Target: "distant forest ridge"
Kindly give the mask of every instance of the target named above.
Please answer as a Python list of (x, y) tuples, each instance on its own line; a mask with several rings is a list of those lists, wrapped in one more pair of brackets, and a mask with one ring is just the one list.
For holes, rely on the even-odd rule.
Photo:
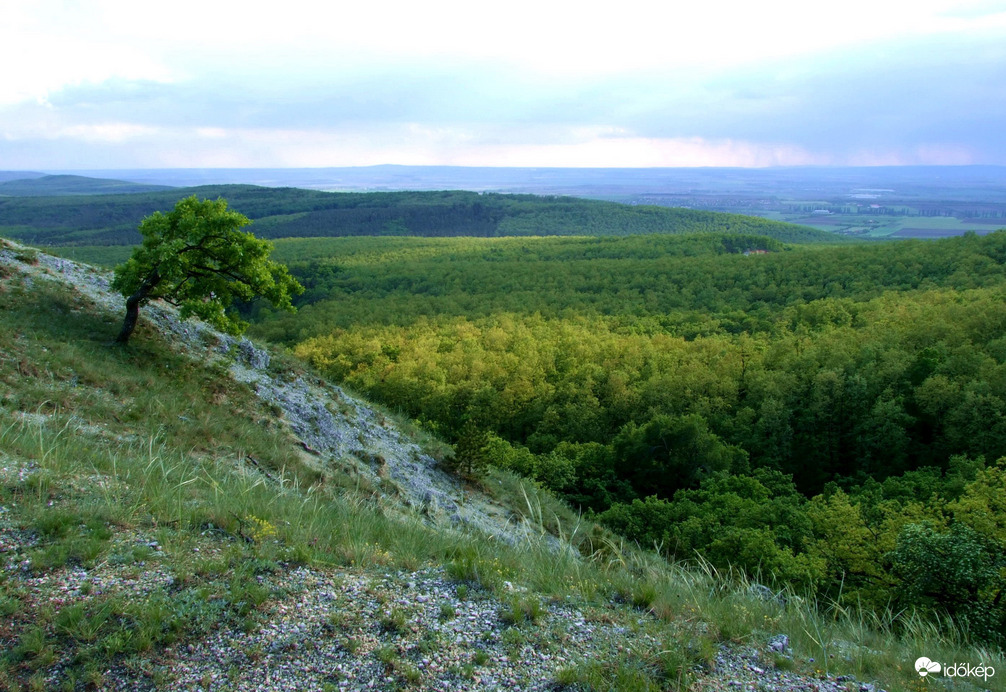
[(188, 196), (227, 199), (231, 208), (254, 220), (253, 232), (260, 237), (418, 236), (435, 237), (474, 236), (482, 237), (523, 236), (670, 234), (705, 232), (752, 234), (793, 243), (841, 242), (840, 238), (826, 231), (743, 215), (644, 205), (632, 205), (569, 197), (447, 191), (356, 193), (335, 193), (293, 188), (274, 188), (245, 185), (214, 185), (127, 194), (0, 197), (0, 234), (35, 245), (58, 246), (97, 245), (134, 245), (141, 239), (136, 229), (141, 219), (157, 210), (169, 210), (178, 199)]
[(33, 175), (21, 178), (8, 178), (8, 173), (0, 173), (0, 197), (11, 196), (45, 196), (134, 194), (174, 189), (169, 186), (144, 184), (115, 179), (104, 179), (73, 175)]

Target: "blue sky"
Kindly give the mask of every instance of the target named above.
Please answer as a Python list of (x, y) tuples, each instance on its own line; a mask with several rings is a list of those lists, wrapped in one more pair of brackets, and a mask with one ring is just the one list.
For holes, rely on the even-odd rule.
[(464, 2), (369, 2), (366, 7), (294, 0), (264, 5), (210, 0), (149, 4), (115, 0), (65, 1), (36, 0), (0, 4), (0, 169), (337, 166), (385, 164), (511, 166), (700, 166), (1006, 164), (1006, 0), (886, 2), (705, 1), (687, 8), (630, 0), (607, 4), (517, 0), (495, 4)]

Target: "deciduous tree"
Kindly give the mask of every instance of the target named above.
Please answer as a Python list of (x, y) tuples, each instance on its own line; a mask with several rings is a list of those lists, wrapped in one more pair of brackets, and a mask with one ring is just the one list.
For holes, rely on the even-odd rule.
[(181, 318), (196, 316), (228, 333), (239, 334), (248, 326), (229, 309), (235, 299), (246, 301), (262, 296), (278, 307), (293, 310), (290, 297), (304, 290), (290, 275), (286, 267), (268, 259), (272, 244), (240, 229), (251, 222), (240, 213), (228, 210), (226, 200), (199, 200), (193, 195), (178, 202), (173, 210), (166, 214), (156, 212), (142, 220), (139, 228), (144, 240), (128, 261), (116, 268), (112, 287), (126, 296), (126, 315), (116, 342), (124, 345), (128, 342), (136, 326), (139, 308), (151, 300), (160, 299), (180, 308)]

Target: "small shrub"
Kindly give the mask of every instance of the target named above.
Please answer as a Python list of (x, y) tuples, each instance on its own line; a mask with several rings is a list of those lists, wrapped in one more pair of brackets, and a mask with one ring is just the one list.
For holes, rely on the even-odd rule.
[(503, 623), (509, 626), (518, 626), (527, 622), (534, 624), (543, 616), (544, 612), (538, 599), (533, 597), (515, 597), (510, 600), (508, 605), (503, 611), (500, 616)]
[(4, 618), (12, 616), (21, 609), (21, 600), (15, 597), (3, 595), (5, 596), (0, 596), (0, 617)]
[(509, 627), (502, 632), (501, 641), (504, 647), (512, 654), (519, 650), (525, 644), (525, 638), (518, 628), (513, 627)]
[(773, 665), (776, 669), (784, 671), (792, 671), (796, 667), (792, 657), (780, 654), (776, 654), (772, 659)]
[(421, 681), (421, 674), (417, 667), (406, 661), (400, 661), (400, 662), (395, 671), (410, 684), (415, 685)]
[(51, 539), (64, 537), (68, 535), (72, 529), (81, 523), (81, 517), (75, 513), (64, 511), (66, 510), (49, 510), (41, 513), (35, 523), (36, 529), (42, 537)]
[(427, 655), (440, 649), (441, 643), (437, 633), (431, 630), (426, 630), (415, 646), (415, 649), (422, 654)]
[(651, 607), (657, 599), (658, 595), (656, 587), (651, 583), (645, 582), (634, 586), (631, 593), (630, 600), (633, 606), (640, 609), (647, 609)]
[(383, 632), (392, 633), (392, 634), (404, 632), (406, 628), (406, 618), (404, 613), (398, 608), (393, 608), (390, 612), (382, 614), (379, 620), (380, 627)]
[(386, 645), (375, 650), (375, 656), (377, 660), (389, 667), (393, 666), (399, 659), (398, 653), (394, 646), (390, 645)]
[(945, 612), (963, 625), (970, 636), (978, 641), (1001, 642), (1006, 628), (1006, 605), (1001, 596), (1006, 586), (1003, 575), (1006, 562), (1002, 548), (965, 525), (957, 523), (946, 533), (939, 533), (926, 526), (912, 524), (903, 528), (892, 556), (894, 572), (902, 579), (901, 598), (906, 606), (937, 616)]
[(105, 603), (98, 607), (86, 608), (84, 604), (78, 603), (66, 607), (59, 612), (55, 620), (56, 631), (78, 641), (89, 642), (94, 641), (112, 614), (111, 604)]
[(660, 683), (656, 680), (652, 670), (637, 660), (618, 660), (605, 662), (592, 662), (560, 669), (556, 675), (556, 681), (563, 687), (579, 687), (592, 690), (618, 690), (622, 692), (657, 692), (662, 689)]
[(455, 581), (477, 583), (479, 580), (479, 563), (480, 559), (478, 553), (473, 549), (469, 548), (462, 551), (448, 562), (446, 566), (446, 571), (448, 576)]
[(483, 474), (489, 464), (490, 459), (488, 450), (490, 439), (488, 431), (480, 428), (472, 421), (468, 421), (462, 427), (455, 448), (454, 455), (444, 459), (444, 465), (449, 471), (469, 479), (475, 479)]
[(39, 259), (37, 251), (29, 248), (23, 248), (14, 253), (15, 259), (23, 263), (28, 264), (33, 266), (37, 266)]

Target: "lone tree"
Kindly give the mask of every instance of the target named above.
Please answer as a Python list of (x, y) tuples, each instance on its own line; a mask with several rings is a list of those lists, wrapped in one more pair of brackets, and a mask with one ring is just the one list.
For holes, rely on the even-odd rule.
[(137, 323), (139, 308), (154, 299), (161, 299), (180, 308), (180, 315), (184, 319), (194, 315), (228, 333), (240, 334), (248, 325), (228, 310), (234, 299), (247, 301), (259, 296), (267, 298), (276, 307), (292, 310), (291, 296), (301, 294), (304, 289), (289, 273), (286, 267), (268, 259), (273, 248), (272, 244), (240, 229), (251, 221), (243, 215), (228, 209), (224, 199), (199, 201), (194, 195), (178, 202), (169, 214), (157, 212), (143, 219), (139, 227), (144, 239), (128, 261), (116, 268), (112, 287), (126, 296), (126, 315), (116, 343), (127, 344)]

